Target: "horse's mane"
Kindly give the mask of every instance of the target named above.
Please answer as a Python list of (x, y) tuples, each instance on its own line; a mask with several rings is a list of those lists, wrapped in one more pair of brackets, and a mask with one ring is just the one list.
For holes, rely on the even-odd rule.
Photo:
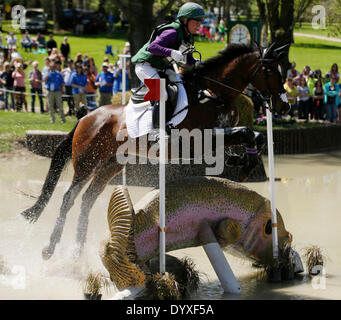
[(227, 65), (231, 62), (237, 58), (249, 53), (255, 52), (255, 48), (250, 45), (240, 44), (230, 44), (223, 49), (219, 51), (217, 55), (206, 60), (201, 64), (197, 67), (184, 73), (184, 78), (191, 77), (193, 72), (203, 74), (213, 70), (223, 64)]

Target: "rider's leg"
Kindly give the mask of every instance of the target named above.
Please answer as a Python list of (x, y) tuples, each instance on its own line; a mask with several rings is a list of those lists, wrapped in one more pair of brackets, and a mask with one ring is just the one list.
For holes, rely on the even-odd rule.
[[(136, 64), (135, 68), (135, 72), (138, 77), (141, 81), (143, 83), (144, 83), (144, 79), (160, 79), (160, 77), (157, 70), (150, 65), (150, 64), (146, 62), (144, 63), (140, 63)], [(166, 91), (165, 96), (167, 101), (168, 96)]]

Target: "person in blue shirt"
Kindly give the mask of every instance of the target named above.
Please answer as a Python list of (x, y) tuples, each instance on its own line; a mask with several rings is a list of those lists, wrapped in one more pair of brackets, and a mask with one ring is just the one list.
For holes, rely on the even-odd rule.
[(76, 66), (76, 72), (73, 72), (71, 76), (70, 83), (72, 88), (72, 92), (75, 106), (75, 110), (78, 111), (81, 103), (86, 106), (87, 104), (85, 93), (85, 87), (87, 84), (87, 76), (84, 74), (82, 66), (78, 63)]
[(327, 82), (324, 87), (324, 91), (325, 95), (324, 99), (326, 114), (326, 121), (331, 122), (336, 122), (337, 120), (337, 109), (339, 102), (339, 94), (340, 90), (338, 84), (336, 84), (337, 78), (335, 75), (331, 75), (330, 80), (330, 82)]
[[(116, 94), (119, 92), (122, 92), (123, 82), (123, 74), (120, 61), (118, 61), (117, 64), (117, 66), (113, 73), (114, 79), (113, 89), (113, 93)], [(130, 89), (129, 88), (129, 82), (128, 75), (128, 71), (126, 71), (126, 90)]]
[(56, 70), (56, 64), (53, 60), (50, 65), (50, 69), (46, 74), (44, 78), (44, 82), (46, 83), (46, 87), (48, 92), (47, 95), (49, 106), (51, 118), (51, 122), (54, 123), (55, 119), (54, 112), (55, 114), (55, 108), (59, 110), (59, 113), (61, 118), (61, 122), (65, 124), (65, 119), (62, 102), (62, 94), (64, 91), (64, 80), (60, 72)]
[(112, 104), (111, 103), (112, 94), (113, 88), (114, 77), (112, 73), (108, 71), (109, 65), (106, 61), (102, 65), (102, 70), (97, 76), (95, 85), (100, 88), (99, 89), (100, 95), (99, 102), (99, 106), (108, 105)]

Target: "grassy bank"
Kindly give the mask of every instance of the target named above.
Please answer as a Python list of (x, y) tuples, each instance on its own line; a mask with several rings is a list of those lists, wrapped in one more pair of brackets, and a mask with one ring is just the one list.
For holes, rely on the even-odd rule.
[(56, 130), (60, 131), (69, 132), (74, 126), (76, 122), (76, 117), (66, 117), (66, 123), (62, 124), (59, 119), (58, 114), (56, 117), (57, 120), (55, 124), (50, 123), (50, 117), (49, 113), (44, 114), (17, 112), (18, 113), (0, 111), (0, 152), (8, 152), (12, 151), (13, 147), (13, 143), (17, 140), (24, 140), (26, 136), (26, 130)]

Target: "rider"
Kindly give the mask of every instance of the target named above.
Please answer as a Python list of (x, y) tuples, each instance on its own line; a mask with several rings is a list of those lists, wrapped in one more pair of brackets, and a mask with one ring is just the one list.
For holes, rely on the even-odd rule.
[[(160, 77), (158, 71), (164, 70), (168, 67), (164, 57), (169, 57), (178, 62), (183, 61), (188, 65), (195, 65), (199, 60), (194, 59), (191, 52), (183, 54), (186, 49), (193, 46), (194, 40), (193, 35), (197, 33), (201, 22), (205, 15), (204, 9), (199, 5), (193, 2), (188, 2), (180, 7), (177, 17), (177, 20), (171, 23), (164, 24), (156, 28), (152, 34), (149, 40), (137, 53), (132, 59), (132, 62), (136, 64), (135, 70), (136, 74), (143, 83), (145, 78), (152, 78), (159, 79)], [(187, 102), (187, 96), (183, 87), (183, 85), (178, 83), (179, 95), (181, 90), (183, 91), (186, 102)], [(181, 80), (178, 75), (177, 81)]]

